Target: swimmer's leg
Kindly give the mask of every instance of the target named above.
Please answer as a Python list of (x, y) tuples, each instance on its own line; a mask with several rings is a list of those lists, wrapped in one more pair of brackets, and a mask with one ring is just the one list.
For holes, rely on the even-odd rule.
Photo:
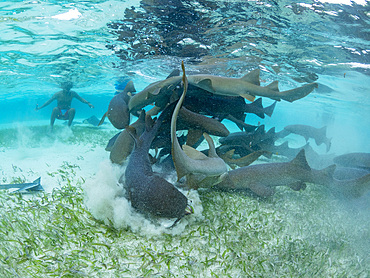
[(53, 127), (55, 120), (58, 116), (60, 113), (59, 109), (56, 106), (52, 111), (50, 122), (51, 129)]
[(75, 108), (71, 108), (68, 112), (68, 126), (71, 126), (72, 123), (75, 115)]

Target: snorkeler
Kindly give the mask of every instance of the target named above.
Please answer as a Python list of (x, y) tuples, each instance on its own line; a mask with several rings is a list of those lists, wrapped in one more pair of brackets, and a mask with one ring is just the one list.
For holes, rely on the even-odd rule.
[(76, 92), (71, 90), (73, 86), (73, 82), (65, 82), (61, 84), (62, 90), (54, 94), (49, 100), (45, 102), (42, 106), (38, 107), (37, 103), (35, 110), (37, 111), (43, 108), (51, 103), (55, 100), (57, 100), (57, 107), (54, 108), (52, 112), (50, 122), (50, 126), (53, 127), (55, 119), (64, 120), (68, 120), (68, 126), (71, 126), (73, 120), (75, 115), (75, 108), (71, 108), (71, 103), (73, 98), (77, 99), (83, 103), (88, 104), (90, 108), (95, 108), (91, 103), (79, 96)]

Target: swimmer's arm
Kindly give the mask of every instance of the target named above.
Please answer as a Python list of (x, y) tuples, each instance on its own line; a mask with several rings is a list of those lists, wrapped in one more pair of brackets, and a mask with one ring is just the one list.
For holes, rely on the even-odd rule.
[(94, 107), (91, 103), (84, 99), (75, 92), (73, 90), (73, 96), (77, 99), (83, 103), (88, 104), (90, 108), (94, 108)]
[(57, 93), (53, 95), (49, 100), (45, 102), (42, 106), (38, 107), (38, 104), (37, 104), (35, 109), (36, 111), (41, 109), (53, 102), (55, 99), (56, 101), (57, 95)]

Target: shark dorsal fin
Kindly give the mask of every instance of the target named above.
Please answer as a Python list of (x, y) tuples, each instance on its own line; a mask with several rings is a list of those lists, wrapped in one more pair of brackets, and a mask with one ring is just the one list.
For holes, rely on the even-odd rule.
[(278, 83), (278, 81), (273, 81), (273, 82), (266, 86), (265, 88), (267, 88), (273, 91), (278, 92), (279, 92)]
[(255, 134), (261, 135), (265, 133), (265, 125), (263, 124), (259, 126), (258, 126), (254, 133)]
[(129, 81), (125, 87), (123, 92), (126, 93), (132, 92), (136, 92), (136, 89), (135, 89), (133, 81)]
[(200, 160), (207, 159), (207, 156), (201, 152), (197, 150), (192, 147), (187, 145), (183, 145), (182, 148), (185, 154), (190, 158), (196, 160)]
[(203, 133), (203, 135), (207, 142), (209, 146), (208, 157), (218, 158), (219, 156), (217, 155), (214, 143), (212, 139), (207, 133)]
[(212, 85), (212, 80), (208, 78), (206, 78), (202, 80), (197, 83), (197, 84), (200, 88), (205, 89), (210, 92), (213, 93), (215, 92), (215, 90)]
[(258, 86), (260, 86), (260, 69), (256, 69), (248, 73), (242, 77), (240, 79), (246, 82), (248, 82)]
[(306, 159), (305, 152), (305, 151), (303, 148), (297, 155), (290, 163), (291, 164), (298, 166), (307, 170), (311, 170), (311, 168), (308, 163)]
[(175, 76), (179, 76), (180, 74), (180, 70), (179, 69), (175, 69), (165, 78), (168, 79)]

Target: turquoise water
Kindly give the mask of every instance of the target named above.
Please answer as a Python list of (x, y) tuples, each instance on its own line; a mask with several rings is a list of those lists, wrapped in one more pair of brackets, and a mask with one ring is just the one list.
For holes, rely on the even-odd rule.
[[(0, 70), (0, 118), (2, 123), (20, 122), (30, 120), (48, 119), (52, 105), (36, 113), (33, 109), (36, 104), (41, 104), (59, 89), (59, 83), (67, 79), (73, 81), (75, 90), (95, 105), (94, 111), (75, 100), (73, 104), (78, 110), (77, 117), (85, 118), (94, 114), (100, 117), (104, 112), (114, 92), (114, 83), (121, 77), (127, 77), (133, 80), (138, 92), (150, 83), (164, 78), (184, 60), (188, 70), (233, 77), (240, 77), (250, 70), (259, 67), (263, 70), (261, 79), (267, 83), (279, 79), (281, 90), (297, 87), (303, 82), (317, 81), (320, 87), (307, 97), (292, 104), (280, 102), (273, 117), (264, 121), (266, 125), (280, 128), (287, 124), (297, 123), (310, 124), (317, 127), (328, 125), (333, 127), (332, 136), (343, 131), (343, 137), (351, 136), (369, 151), (369, 145), (361, 139), (369, 136), (369, 77), (369, 7), (367, 1), (339, 1), (337, 5), (329, 1), (310, 1), (298, 3), (291, 1), (263, 2), (255, 1), (172, 1), (168, 7), (165, 1), (55, 1), (1, 1), (0, 6), (1, 41), (0, 48), (1, 61)], [(361, 149), (352, 143), (354, 149)], [(263, 103), (270, 104), (267, 98)], [(258, 120), (251, 118), (253, 124)]]
[[(188, 72), (206, 73), (237, 78), (256, 68), (261, 68), (261, 83), (266, 85), (278, 79), (280, 90), (289, 90), (310, 82), (317, 82), (320, 86), (306, 97), (292, 103), (279, 101), (272, 116), (262, 119), (248, 114), (247, 124), (264, 124), (278, 131), (291, 124), (303, 124), (328, 128), (327, 135), (333, 138), (330, 154), (353, 152), (370, 152), (370, 22), (369, 1), (360, 0), (316, 1), (181, 1), (177, 0), (167, 1), (42, 1), (0, 1), (0, 184), (15, 181), (31, 181), (40, 176), (46, 193), (33, 197), (22, 197), (0, 192), (0, 202), (4, 209), (0, 215), (0, 274), (6, 277), (45, 277), (56, 276), (79, 277), (159, 277), (317, 277), (369, 277), (369, 194), (359, 199), (345, 201), (334, 197), (319, 185), (309, 184), (305, 191), (297, 192), (280, 186), (273, 198), (264, 201), (243, 193), (202, 190), (189, 192), (196, 214), (182, 220), (174, 230), (167, 230), (168, 225), (157, 227), (131, 209), (127, 200), (117, 195), (117, 181), (123, 170), (109, 163), (109, 154), (104, 150), (106, 142), (118, 131), (108, 124), (96, 129), (81, 124), (82, 120), (94, 115), (100, 118), (106, 111), (119, 79), (132, 80), (138, 92), (151, 83), (163, 79), (183, 61)], [(54, 135), (48, 134), (47, 128), (54, 103), (36, 113), (35, 106), (42, 104), (60, 89), (59, 84), (67, 80), (73, 82), (75, 91), (94, 105), (94, 110), (74, 99), (71, 105), (77, 109), (75, 124), (70, 131), (61, 121), (57, 121)], [(305, 145), (304, 139), (295, 137), (290, 142), (294, 146)], [(230, 131), (239, 131), (234, 124), (224, 121)], [(325, 154), (325, 147), (312, 145), (317, 152)], [(263, 98), (264, 107), (271, 104), (272, 100)], [(174, 174), (170, 182), (177, 180)]]

